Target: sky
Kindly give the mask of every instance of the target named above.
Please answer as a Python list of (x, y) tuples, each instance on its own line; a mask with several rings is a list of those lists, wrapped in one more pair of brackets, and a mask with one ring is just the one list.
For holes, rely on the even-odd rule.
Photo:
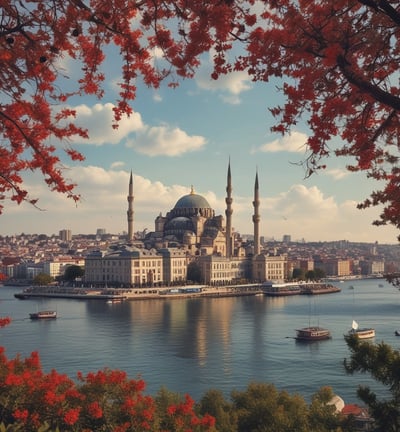
[[(371, 223), (379, 217), (380, 208), (359, 210), (355, 207), (379, 186), (364, 174), (347, 172), (345, 166), (350, 161), (334, 157), (325, 160), (327, 169), (306, 179), (301, 163), (306, 157), (304, 146), (308, 132), (305, 124), (299, 123), (286, 138), (269, 131), (275, 122), (268, 109), (285, 102), (275, 83), (252, 83), (244, 73), (233, 73), (216, 81), (211, 80), (208, 58), (204, 58), (195, 79), (184, 81), (174, 90), (163, 84), (159, 90), (149, 89), (138, 81), (138, 95), (133, 103), (134, 113), (128, 118), (123, 118), (117, 131), (112, 128), (112, 110), (118, 90), (116, 86), (120, 74), (114, 54), (110, 49), (103, 65), (108, 79), (104, 82), (105, 94), (102, 100), (85, 97), (70, 99), (69, 106), (77, 110), (76, 124), (88, 128), (90, 139), (83, 141), (73, 140), (72, 145), (86, 156), (85, 162), (73, 163), (65, 158), (65, 176), (78, 184), (76, 191), (83, 197), (78, 204), (48, 189), (40, 174), (28, 172), (25, 177), (31, 197), (39, 198), (36, 208), (26, 203), (19, 205), (7, 200), (0, 221), (0, 235), (31, 234), (58, 234), (61, 229), (70, 229), (73, 234), (94, 234), (100, 227), (108, 233), (119, 234), (127, 231), (127, 201), (129, 177), (132, 171), (134, 187), (134, 231), (153, 231), (155, 218), (170, 211), (182, 196), (190, 193), (191, 188), (206, 199), (217, 215), (225, 215), (227, 167), (230, 162), (233, 191), (233, 228), (243, 234), (253, 234), (252, 220), (255, 176), (258, 172), (260, 201), (260, 234), (268, 239), (282, 240), (283, 235), (290, 235), (293, 241), (325, 241), (342, 240), (396, 244), (399, 233), (393, 226), (376, 227)], [(68, 60), (64, 60), (63, 67), (70, 81), (74, 81), (76, 70)]]

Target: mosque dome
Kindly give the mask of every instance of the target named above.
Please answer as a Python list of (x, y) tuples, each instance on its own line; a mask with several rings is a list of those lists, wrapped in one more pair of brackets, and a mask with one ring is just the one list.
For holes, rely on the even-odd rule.
[(206, 199), (202, 196), (194, 193), (192, 189), (191, 193), (180, 198), (175, 205), (174, 209), (181, 209), (186, 208), (186, 209), (190, 208), (194, 208), (198, 209), (200, 208), (205, 209), (209, 209), (211, 208), (209, 204)]

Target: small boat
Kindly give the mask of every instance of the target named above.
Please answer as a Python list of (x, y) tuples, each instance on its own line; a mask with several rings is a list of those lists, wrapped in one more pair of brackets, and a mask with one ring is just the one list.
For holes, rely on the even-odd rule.
[(125, 297), (115, 297), (113, 298), (112, 298), (108, 300), (107, 301), (108, 304), (112, 304), (121, 303), (125, 300)]
[(396, 336), (400, 336), (400, 330), (396, 330), (395, 333)]
[(299, 329), (296, 330), (296, 335), (295, 339), (299, 341), (317, 341), (329, 339), (331, 338), (331, 334), (330, 331), (324, 328), (317, 326), (313, 326), (311, 327), (307, 327)]
[(354, 320), (353, 319), (351, 331), (350, 329), (349, 335), (354, 334), (360, 339), (367, 339), (375, 337), (375, 329), (371, 328), (359, 328), (359, 327), (358, 323)]
[(30, 313), (29, 315), (32, 320), (52, 319), (58, 318), (57, 317), (57, 311), (45, 310), (43, 311), (39, 311), (34, 313)]

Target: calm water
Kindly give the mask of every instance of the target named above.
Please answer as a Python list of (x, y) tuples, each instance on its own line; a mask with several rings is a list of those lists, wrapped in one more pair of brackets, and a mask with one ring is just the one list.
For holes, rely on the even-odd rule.
[[(33, 351), (39, 351), (44, 371), (54, 369), (75, 378), (77, 370), (85, 373), (106, 367), (125, 370), (132, 379), (140, 375), (147, 383), (147, 393), (154, 394), (163, 385), (173, 392), (188, 393), (197, 400), (210, 388), (219, 388), (228, 396), (232, 389), (243, 390), (250, 381), (274, 383), (277, 388), (302, 395), (308, 400), (321, 386), (328, 385), (348, 403), (357, 402), (356, 388), (359, 383), (376, 385), (368, 376), (360, 375), (349, 376), (343, 371), (342, 361), (350, 355), (342, 335), (350, 328), (353, 317), (363, 326), (373, 326), (376, 330), (375, 342), (384, 341), (397, 349), (400, 344), (400, 338), (393, 333), (400, 325), (400, 291), (383, 281), (384, 287), (378, 287), (379, 280), (338, 283), (343, 290), (339, 293), (313, 297), (299, 296), (283, 298), (256, 297), (142, 301), (110, 304), (100, 301), (65, 300), (57, 299), (17, 300), (13, 295), (21, 289), (10, 287), (0, 287), (0, 316), (10, 316), (13, 320), (10, 326), (0, 329), (0, 344), (6, 348), (6, 354), (10, 359), (18, 353), (25, 357)], [(333, 336), (331, 340), (309, 344), (299, 343), (293, 339), (296, 328), (307, 326), (310, 322), (329, 328)], [(57, 309), (59, 319), (52, 321), (31, 321), (27, 316), (38, 309)], [(352, 283), (354, 290), (348, 288)]]

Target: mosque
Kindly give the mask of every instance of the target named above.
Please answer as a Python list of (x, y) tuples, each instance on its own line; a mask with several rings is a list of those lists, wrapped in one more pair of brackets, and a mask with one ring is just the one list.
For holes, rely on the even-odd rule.
[(254, 211), (252, 218), (253, 226), (253, 243), (245, 247), (238, 235), (233, 232), (232, 223), (233, 206), (231, 169), (229, 162), (227, 174), (225, 219), (222, 215), (217, 215), (203, 196), (195, 193), (193, 186), (189, 194), (182, 196), (165, 216), (159, 214), (155, 220), (155, 229), (142, 239), (134, 239), (133, 176), (131, 172), (129, 183), (127, 219), (128, 225), (127, 243), (113, 246), (109, 251), (94, 251), (85, 258), (85, 279), (87, 283), (119, 286), (140, 287), (185, 283), (189, 278), (189, 267), (194, 266), (199, 273), (199, 282), (210, 285), (221, 285), (268, 281), (281, 282), (286, 279), (289, 273), (287, 256), (270, 254), (260, 250), (260, 207), (258, 173), (255, 177), (253, 205)]
[[(147, 249), (153, 248), (157, 249), (169, 247), (177, 247), (182, 248), (192, 255), (213, 255), (229, 258), (249, 254), (242, 250), (240, 242), (235, 242), (232, 227), (233, 200), (232, 195), (232, 176), (229, 162), (228, 168), (226, 189), (227, 195), (225, 199), (226, 205), (225, 215), (226, 219), (221, 215), (216, 216), (214, 211), (204, 197), (195, 193), (193, 187), (189, 194), (182, 196), (164, 217), (161, 213), (155, 220), (155, 231), (148, 233), (144, 240), (144, 244)], [(259, 207), (260, 203), (259, 196), (258, 174), (256, 173), (253, 204), (254, 208), (253, 222), (254, 226), (254, 246), (250, 254), (255, 255), (260, 254), (259, 226), (260, 222)], [(133, 179), (131, 174), (129, 185), (128, 205), (128, 241), (134, 241), (133, 230)]]

